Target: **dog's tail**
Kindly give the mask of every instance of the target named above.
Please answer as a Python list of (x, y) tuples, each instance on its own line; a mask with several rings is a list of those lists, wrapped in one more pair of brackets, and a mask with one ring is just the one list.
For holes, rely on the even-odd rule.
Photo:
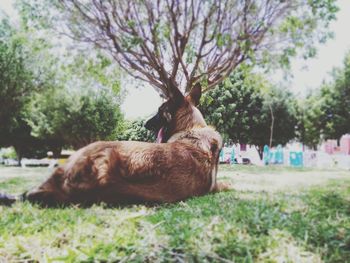
[(19, 201), (23, 201), (23, 196), (24, 198), (25, 194), (18, 196), (10, 195), (2, 193), (0, 193), (0, 206), (10, 206), (14, 204), (15, 202)]

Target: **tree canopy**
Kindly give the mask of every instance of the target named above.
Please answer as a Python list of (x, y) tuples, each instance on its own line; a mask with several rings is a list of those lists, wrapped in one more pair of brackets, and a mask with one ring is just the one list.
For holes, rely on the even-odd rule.
[(0, 146), (10, 146), (16, 144), (16, 149), (18, 145), (25, 142), (29, 144), (30, 138), (30, 130), (29, 133), (27, 127), (22, 118), (22, 113), (33, 94), (41, 88), (35, 84), (33, 72), (28, 67), (28, 59), (29, 55), (19, 39), (14, 37), (15, 33), (14, 29), (11, 26), (8, 18), (3, 16), (0, 23), (0, 124)]
[(14, 146), (19, 157), (38, 156), (38, 151), (45, 154), (49, 149), (57, 154), (63, 146), (78, 148), (96, 140), (114, 139), (117, 127), (123, 119), (119, 108), (121, 101), (119, 78), (118, 72), (109, 59), (97, 52), (88, 53), (76, 50), (66, 50), (62, 49), (57, 54), (57, 46), (51, 45), (51, 40), (38, 32), (33, 32), (31, 27), (13, 26), (5, 16), (0, 24), (0, 123), (0, 146)]
[(271, 146), (276, 146), (279, 144), (285, 144), (296, 136), (295, 131), (295, 127), (297, 123), (295, 108), (295, 99), (290, 93), (284, 90), (272, 87), (269, 83), (260, 76), (253, 73), (249, 68), (241, 67), (236, 69), (230, 77), (221, 84), (206, 93), (203, 97), (201, 105), (201, 109), (207, 121), (216, 126), (226, 139), (231, 139), (235, 142), (246, 144), (252, 144), (258, 146), (261, 151), (264, 145), (269, 145), (271, 140)]
[(323, 132), (324, 138), (329, 139), (329, 138), (338, 139), (343, 135), (350, 132), (350, 51), (345, 57), (343, 67), (335, 70), (333, 78), (333, 82), (328, 85), (326, 85), (321, 89), (321, 93), (323, 98), (323, 102), (321, 106), (321, 110), (323, 113), (322, 119), (323, 123)]
[(31, 74), (25, 66), (25, 58), (20, 46), (15, 43), (5, 43), (0, 40), (0, 77), (1, 81), (0, 88), (0, 120), (2, 133), (6, 131), (9, 132), (16, 126), (16, 119), (19, 113), (23, 108), (26, 102), (29, 100), (30, 96), (34, 91), (34, 87)]
[(138, 120), (131, 121), (127, 121), (124, 123), (123, 132), (118, 135), (117, 138), (118, 140), (135, 141), (153, 142), (156, 140), (155, 135), (154, 133), (148, 130), (144, 127), (146, 120), (142, 119), (136, 119)]
[(342, 135), (350, 133), (350, 52), (344, 58), (343, 68), (335, 68), (333, 71), (333, 79), (329, 82), (323, 83), (319, 89), (311, 93), (305, 100), (301, 100), (298, 107), (299, 123), (299, 138), (303, 143), (315, 149), (321, 141), (325, 139), (340, 139)]
[(246, 61), (262, 63), (272, 60), (287, 65), (291, 56), (295, 56), (298, 49), (303, 49), (305, 57), (315, 55), (314, 42), (323, 41), (329, 36), (328, 27), (330, 21), (334, 19), (337, 8), (334, 0), (305, 1), (301, 0), (290, 1), (250, 0), (241, 1), (225, 0), (191, 0), (178, 1), (174, 0), (158, 1), (149, 0), (143, 1), (110, 0), (102, 1), (60, 0), (48, 5), (57, 8), (50, 14), (63, 19), (56, 19), (56, 27), (77, 40), (94, 44), (113, 58), (123, 68), (132, 75), (150, 83), (164, 96), (170, 96), (174, 87), (189, 91), (195, 83), (200, 82), (209, 89), (222, 81), (241, 63)]
[(70, 146), (77, 149), (97, 140), (115, 139), (117, 126), (122, 119), (119, 109), (118, 101), (113, 100), (113, 96), (111, 96), (111, 91), (87, 92), (86, 91), (81, 94), (69, 92), (64, 89), (54, 89), (42, 94), (38, 94), (35, 99), (31, 101), (30, 109), (27, 114), (26, 119), (32, 129), (32, 133), (35, 137), (45, 139), (47, 143), (59, 148), (66, 146)]

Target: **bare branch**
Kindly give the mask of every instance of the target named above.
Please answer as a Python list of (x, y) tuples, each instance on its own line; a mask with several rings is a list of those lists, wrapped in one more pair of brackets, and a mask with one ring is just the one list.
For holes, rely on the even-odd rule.
[(212, 0), (208, 1), (202, 0), (147, 0), (141, 1), (119, 0), (59, 0), (62, 6), (68, 22), (67, 26), (74, 37), (93, 44), (109, 53), (121, 67), (133, 76), (148, 82), (167, 97), (177, 88), (184, 91), (188, 91), (198, 82), (205, 81), (208, 85), (207, 90), (221, 82), (238, 65), (251, 57), (252, 51), (257, 58), (260, 52), (266, 51), (269, 44), (279, 42), (270, 34), (270, 29), (279, 25), (280, 21), (295, 8), (295, 2), (289, 1), (257, 0)]

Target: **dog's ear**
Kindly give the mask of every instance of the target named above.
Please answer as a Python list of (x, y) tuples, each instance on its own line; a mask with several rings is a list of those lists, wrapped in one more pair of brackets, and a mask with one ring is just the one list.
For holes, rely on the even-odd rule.
[(200, 83), (196, 83), (194, 87), (192, 88), (190, 92), (187, 96), (186, 98), (195, 106), (198, 106), (199, 104), (202, 93), (202, 89)]
[(178, 105), (181, 105), (182, 101), (183, 103), (184, 97), (181, 91), (176, 87), (174, 87), (174, 88), (170, 90), (169, 95), (169, 99), (174, 103)]

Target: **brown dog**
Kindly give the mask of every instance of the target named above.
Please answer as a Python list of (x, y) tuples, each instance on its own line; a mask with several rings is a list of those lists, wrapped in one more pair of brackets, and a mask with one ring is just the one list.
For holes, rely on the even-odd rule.
[(194, 196), (200, 196), (219, 189), (216, 179), (219, 154), (222, 144), (221, 136), (212, 128), (207, 126), (202, 115), (196, 107), (201, 95), (201, 89), (198, 84), (192, 90), (188, 96), (184, 97), (179, 90), (166, 102), (160, 106), (158, 113), (146, 123), (146, 128), (158, 132), (158, 143), (152, 143), (125, 141), (95, 142), (79, 150), (70, 157), (65, 165), (58, 167), (48, 179), (37, 188), (23, 195), (26, 200), (47, 206), (60, 205), (75, 203), (88, 204), (100, 202), (111, 204), (143, 202), (174, 202)]

